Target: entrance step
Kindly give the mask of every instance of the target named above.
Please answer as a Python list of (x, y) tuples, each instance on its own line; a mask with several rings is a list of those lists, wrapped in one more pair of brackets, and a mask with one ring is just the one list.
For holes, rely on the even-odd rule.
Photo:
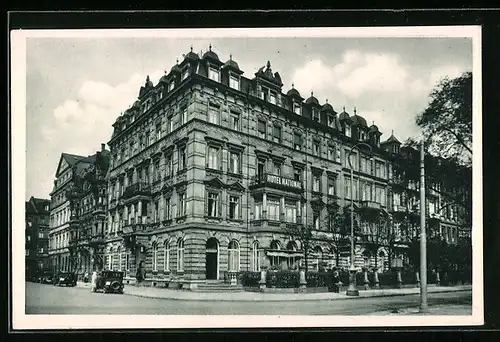
[(237, 286), (232, 286), (219, 280), (209, 280), (204, 283), (198, 284), (196, 289), (192, 289), (193, 292), (211, 292), (209, 293), (218, 292), (242, 292), (243, 288), (241, 284), (235, 285)]

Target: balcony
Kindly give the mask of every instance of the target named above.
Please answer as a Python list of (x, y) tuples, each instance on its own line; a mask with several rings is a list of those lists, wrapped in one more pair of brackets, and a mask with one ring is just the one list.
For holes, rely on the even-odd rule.
[(146, 224), (150, 222), (149, 221), (147, 217), (140, 217), (136, 220), (135, 218), (130, 218), (130, 220), (123, 220), (122, 223), (122, 230), (123, 234), (132, 234), (137, 232), (144, 231), (146, 228)]
[(145, 182), (138, 182), (136, 183), (131, 185), (127, 187), (121, 197), (122, 199), (126, 199), (135, 197), (136, 196), (150, 196), (151, 194), (151, 188), (149, 184)]
[(267, 186), (284, 189), (284, 190), (288, 190), (301, 192), (303, 188), (303, 185), (301, 181), (294, 180), (294, 179), (282, 176), (269, 174), (263, 174), (265, 175), (256, 176), (252, 177), (251, 180), (250, 187), (255, 188), (261, 186)]
[(371, 201), (364, 200), (366, 201), (360, 201), (360, 208), (367, 209), (377, 210), (381, 208), (381, 204), (377, 202)]

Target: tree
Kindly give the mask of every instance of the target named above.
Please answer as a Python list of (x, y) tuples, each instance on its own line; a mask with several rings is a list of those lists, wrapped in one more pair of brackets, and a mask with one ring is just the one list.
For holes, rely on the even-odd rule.
[(335, 252), (336, 261), (336, 267), (338, 267), (340, 258), (341, 252), (344, 247), (348, 247), (349, 241), (349, 233), (350, 217), (347, 212), (343, 212), (339, 209), (338, 205), (328, 207), (328, 222), (327, 229), (329, 233), (329, 238), (328, 242), (331, 250)]
[(429, 143), (430, 151), (445, 158), (450, 158), (459, 160), (466, 165), (471, 165), (472, 157), (472, 72), (467, 72), (454, 79), (444, 78), (430, 94), (430, 101), (427, 108), (417, 116), (416, 121), (417, 125), (422, 128), (425, 138)]
[(296, 224), (286, 224), (285, 232), (289, 235), (294, 239), (300, 242), (304, 258), (305, 266), (305, 271), (307, 274), (308, 266), (308, 258), (310, 254), (313, 237), (312, 231), (313, 229), (312, 225)]
[(364, 241), (367, 249), (375, 259), (375, 268), (378, 268), (378, 251), (380, 247), (384, 245), (388, 240), (389, 236), (388, 227), (388, 217), (387, 213), (383, 211), (379, 211), (373, 215), (367, 215), (366, 218), (368, 222), (368, 231), (361, 235)]

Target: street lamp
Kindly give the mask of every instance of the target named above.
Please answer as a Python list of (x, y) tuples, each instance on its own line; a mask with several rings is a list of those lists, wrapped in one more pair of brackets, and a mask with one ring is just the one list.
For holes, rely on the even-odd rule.
[(369, 149), (371, 154), (373, 150), (369, 144), (362, 142), (357, 142), (350, 150), (348, 156), (348, 161), (350, 169), (350, 174), (351, 178), (350, 182), (351, 194), (351, 218), (350, 222), (351, 234), (351, 244), (350, 248), (351, 250), (350, 265), (350, 269), (349, 286), (346, 293), (349, 296), (359, 296), (359, 292), (356, 287), (356, 269), (354, 263), (355, 256), (354, 237), (354, 204), (353, 187), (354, 183), (353, 178), (353, 169), (351, 161), (351, 155), (355, 148), (359, 146), (365, 146)]

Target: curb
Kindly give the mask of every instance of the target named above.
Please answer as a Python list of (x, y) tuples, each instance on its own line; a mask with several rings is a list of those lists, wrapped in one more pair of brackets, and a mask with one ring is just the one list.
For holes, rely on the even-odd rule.
[[(124, 295), (139, 297), (144, 298), (161, 299), (181, 301), (198, 301), (211, 302), (215, 301), (228, 302), (272, 302), (295, 301), (322, 301), (326, 300), (330, 301), (345, 300), (354, 300), (371, 298), (392, 297), (399, 296), (418, 295), (420, 292), (410, 293), (387, 293), (373, 294), (364, 296), (362, 295), (354, 297), (345, 296), (329, 298), (295, 298), (291, 299), (285, 298), (278, 298), (280, 299), (262, 297), (253, 299), (231, 299), (209, 298), (189, 298), (169, 297), (165, 297), (136, 293), (127, 292), (125, 288)], [(472, 291), (472, 289), (463, 288), (459, 289), (453, 289), (451, 288), (438, 291), (429, 291), (428, 294), (441, 293), (461, 292)], [(90, 287), (77, 286), (77, 288), (90, 290)]]

